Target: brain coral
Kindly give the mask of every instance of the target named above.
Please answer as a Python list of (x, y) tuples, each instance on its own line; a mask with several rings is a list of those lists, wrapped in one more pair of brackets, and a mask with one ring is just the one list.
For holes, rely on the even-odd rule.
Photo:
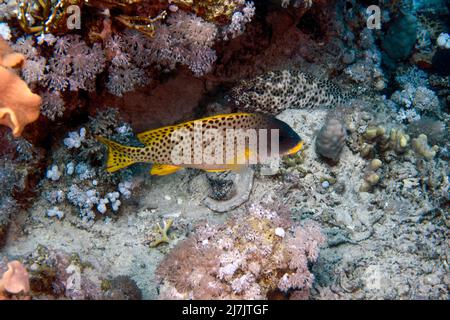
[(311, 75), (295, 70), (287, 70), (273, 71), (249, 80), (244, 80), (232, 89), (231, 95), (237, 105), (242, 109), (249, 111), (263, 112), (273, 114), (277, 114), (285, 109), (292, 108), (318, 107), (319, 106), (330, 107), (346, 101), (350, 95), (342, 93), (339, 87), (330, 81), (317, 79)]

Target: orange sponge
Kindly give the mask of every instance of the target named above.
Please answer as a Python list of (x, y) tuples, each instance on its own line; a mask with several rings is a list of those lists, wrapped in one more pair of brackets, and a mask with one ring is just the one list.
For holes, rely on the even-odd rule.
[(11, 128), (15, 137), (20, 136), (23, 130), (26, 125), (37, 120), (39, 116), (40, 107), (42, 100), (40, 96), (31, 92), (26, 83), (16, 74), (8, 68), (16, 66), (22, 63), (25, 59), (23, 55), (12, 52), (6, 41), (0, 37), (0, 124), (5, 125)]

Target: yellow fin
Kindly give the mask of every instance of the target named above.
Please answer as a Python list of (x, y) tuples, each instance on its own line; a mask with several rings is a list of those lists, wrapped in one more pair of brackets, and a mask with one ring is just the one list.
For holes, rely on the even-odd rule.
[(154, 129), (137, 134), (137, 137), (140, 142), (147, 146), (152, 144), (154, 142), (162, 139), (170, 135), (175, 129), (179, 128), (179, 126), (167, 126), (160, 128)]
[(296, 146), (289, 150), (288, 150), (286, 154), (289, 155), (295, 154), (296, 153), (302, 149), (303, 145), (303, 141), (300, 141)]
[(108, 157), (106, 167), (107, 172), (114, 172), (120, 169), (128, 166), (136, 162), (130, 156), (130, 150), (137, 149), (140, 148), (124, 146), (120, 144), (100, 136), (96, 136), (97, 140), (106, 145), (108, 149)]
[(178, 166), (173, 165), (159, 164), (153, 164), (152, 168), (150, 172), (151, 175), (157, 175), (161, 176), (171, 174), (183, 168)]

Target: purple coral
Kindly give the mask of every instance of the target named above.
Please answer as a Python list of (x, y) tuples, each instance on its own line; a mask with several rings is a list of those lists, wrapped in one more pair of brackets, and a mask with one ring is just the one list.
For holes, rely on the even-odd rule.
[(35, 46), (35, 42), (31, 36), (19, 38), (16, 42), (12, 47), (15, 51), (19, 52), (25, 55), (26, 59), (23, 66), (21, 70), (22, 76), (27, 84), (37, 83), (35, 82), (45, 81), (46, 77), (45, 71), (46, 67), (46, 60), (44, 57), (40, 56), (38, 51)]
[(224, 40), (228, 40), (228, 37), (234, 38), (242, 34), (245, 30), (245, 25), (252, 20), (255, 13), (255, 8), (254, 3), (250, 1), (251, 2), (246, 2), (244, 7), (243, 7), (242, 11), (237, 11), (233, 14), (231, 19), (231, 23), (222, 28), (222, 33)]
[(147, 51), (151, 60), (155, 63), (161, 66), (165, 66), (172, 70), (175, 66), (177, 62), (189, 67), (196, 76), (200, 76), (209, 72), (212, 68), (213, 64), (217, 58), (216, 53), (212, 48), (217, 34), (217, 27), (213, 24), (205, 21), (201, 18), (189, 13), (180, 11), (171, 15), (167, 20), (167, 24), (161, 24), (156, 27), (158, 31), (155, 36), (149, 44)]
[(43, 101), (41, 107), (41, 113), (52, 121), (59, 117), (63, 115), (65, 108), (64, 101), (59, 92), (44, 92), (42, 95), (42, 99)]
[(140, 36), (134, 33), (132, 37), (124, 37), (117, 35), (114, 36), (109, 39), (106, 45), (112, 56), (111, 65), (109, 68), (109, 77), (106, 86), (109, 92), (117, 96), (121, 96), (126, 92), (130, 91), (140, 86), (148, 84), (150, 80), (147, 76), (145, 70), (139, 68), (146, 66), (145, 61), (141, 59), (145, 54), (145, 40)]
[(95, 87), (95, 83), (96, 75), (103, 71), (106, 61), (104, 52), (100, 44), (96, 43), (90, 47), (83, 41), (79, 35), (66, 35), (58, 39), (55, 44), (53, 57), (49, 59), (47, 69), (47, 84), (50, 89), (56, 91), (63, 91), (69, 88), (72, 92), (81, 89), (92, 91)]

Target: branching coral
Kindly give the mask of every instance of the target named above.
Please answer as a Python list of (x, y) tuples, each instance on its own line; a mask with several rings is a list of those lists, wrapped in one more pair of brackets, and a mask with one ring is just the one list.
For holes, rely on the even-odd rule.
[(144, 36), (136, 32), (130, 32), (123, 36), (116, 35), (108, 39), (107, 43), (108, 53), (111, 57), (111, 65), (109, 68), (109, 78), (106, 84), (107, 90), (117, 96), (121, 96), (126, 92), (130, 91), (140, 86), (147, 84), (150, 80), (146, 75), (145, 70), (141, 68), (148, 66), (148, 62), (145, 58), (145, 44), (148, 39)]
[(30, 291), (29, 277), (27, 271), (23, 265), (18, 261), (12, 261), (8, 263), (8, 270), (5, 272), (0, 280), (0, 300), (19, 299), (28, 299), (27, 295)]
[(100, 45), (97, 43), (90, 47), (83, 41), (79, 35), (67, 35), (58, 39), (55, 44), (53, 57), (49, 59), (47, 69), (48, 69), (47, 82), (49, 89), (57, 91), (63, 91), (68, 88), (72, 91), (76, 91), (82, 89), (91, 91), (95, 89), (95, 79), (97, 74), (103, 71), (106, 62), (104, 52)]
[(212, 66), (216, 59), (216, 52), (211, 48), (214, 43), (217, 32), (217, 28), (214, 24), (204, 21), (203, 19), (192, 14), (180, 11), (170, 16), (167, 20), (167, 24), (162, 24), (158, 27), (159, 31), (148, 45), (148, 50), (149, 58), (155, 63), (161, 66), (171, 69), (175, 68), (176, 63), (180, 63), (189, 67), (197, 77), (209, 72), (212, 68)]
[(0, 124), (10, 127), (13, 131), (14, 136), (20, 136), (25, 126), (30, 123), (36, 121), (39, 116), (41, 98), (32, 92), (24, 81), (12, 71), (7, 68), (16, 66), (23, 62), (24, 58), (22, 54), (13, 53), (5, 41), (0, 38), (0, 90), (1, 94), (0, 101)]
[(28, 33), (35, 33), (55, 31), (59, 29), (64, 29), (67, 16), (68, 16), (69, 10), (67, 10), (70, 5), (76, 5), (81, 6), (84, 2), (81, 0), (41, 0), (37, 1), (29, 0), (18, 0), (18, 12), (17, 17), (20, 25), (23, 30)]
[(221, 226), (204, 225), (192, 236), (172, 251), (158, 267), (157, 274), (164, 282), (161, 292), (162, 297), (174, 299), (180, 298), (189, 299), (256, 299), (267, 298), (272, 291), (280, 291), (287, 294), (296, 290), (308, 291), (314, 279), (308, 268), (309, 263), (313, 262), (317, 259), (319, 246), (323, 244), (325, 240), (317, 224), (311, 221), (306, 223), (303, 227), (297, 226), (291, 234), (288, 229), (293, 226), (290, 221), (272, 211), (265, 209), (258, 205), (254, 205), (249, 208), (248, 215), (241, 214), (236, 218)]

